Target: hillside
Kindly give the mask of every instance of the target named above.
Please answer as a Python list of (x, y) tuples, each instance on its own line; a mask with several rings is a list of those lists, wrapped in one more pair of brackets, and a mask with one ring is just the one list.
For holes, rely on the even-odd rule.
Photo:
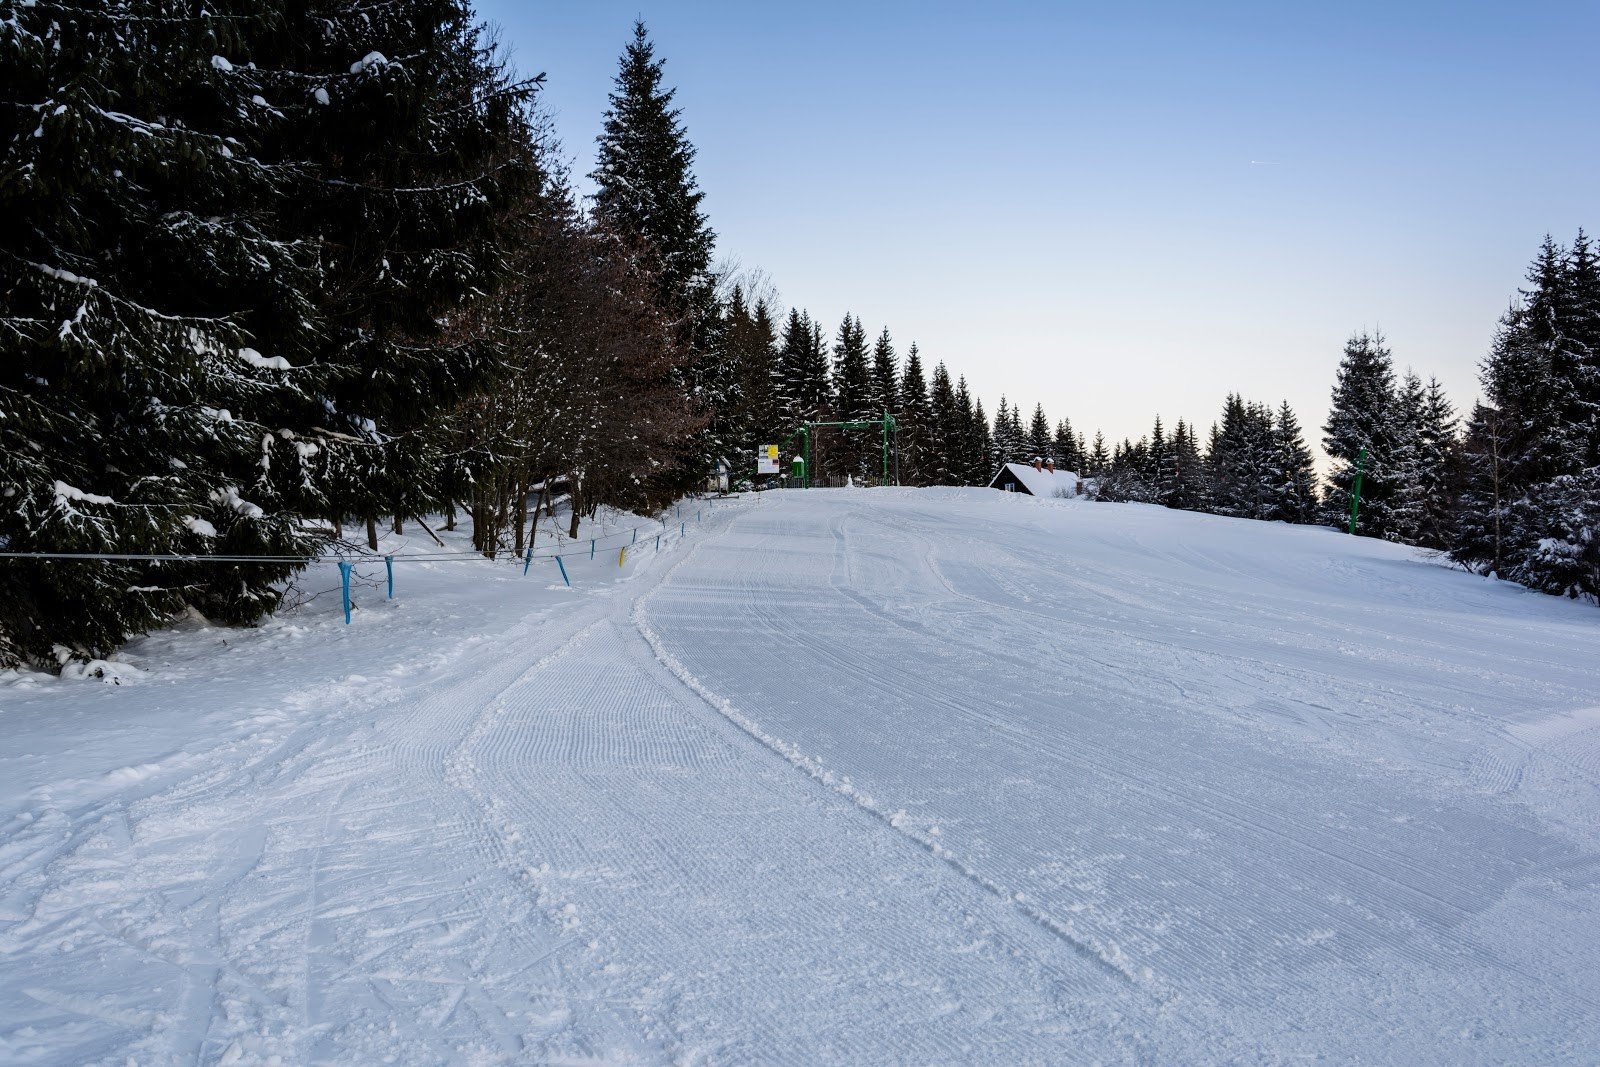
[[(1415, 550), (1319, 529), (968, 489), (772, 492), (727, 502), (629, 554), (573, 558), (570, 590), (550, 565), (398, 564), (396, 601), (363, 586), (351, 626), (326, 594), (252, 632), (188, 625), (132, 644), (124, 684), (11, 673), (0, 682), (0, 1059), (9, 1062), (452, 1062), (991, 1062), (1355, 1058), (1392, 1062), (1567, 1062), (1600, 1047), (1600, 701), (1600, 613), (1446, 567)], [(323, 566), (307, 588), (338, 584)]]

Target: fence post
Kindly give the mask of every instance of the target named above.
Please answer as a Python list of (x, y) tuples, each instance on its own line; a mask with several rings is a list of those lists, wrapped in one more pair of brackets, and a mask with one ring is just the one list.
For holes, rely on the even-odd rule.
[(342, 589), (342, 603), (346, 625), (351, 623), (350, 578), (352, 566), (349, 562), (341, 560), (338, 564), (341, 573)]
[(566, 586), (570, 588), (571, 584), (564, 563), (558, 554), (555, 558)]
[(533, 556), (533, 545), (530, 543), (526, 550), (524, 572), (524, 576), (527, 576)]
[(591, 539), (591, 559), (592, 561), (595, 557), (596, 542), (595, 539)]
[(627, 548), (628, 546), (622, 546), (619, 552), (618, 565), (620, 568), (624, 564)]
[(636, 544), (637, 540), (637, 528), (633, 528), (632, 532), (632, 536), (630, 544)]
[(658, 554), (661, 546), (660, 543), (660, 537), (659, 533), (656, 537), (656, 550)]
[(686, 522), (680, 524), (680, 538), (684, 537), (686, 533)]
[(393, 555), (384, 556), (386, 567), (388, 591), (388, 598), (393, 600), (394, 592)]

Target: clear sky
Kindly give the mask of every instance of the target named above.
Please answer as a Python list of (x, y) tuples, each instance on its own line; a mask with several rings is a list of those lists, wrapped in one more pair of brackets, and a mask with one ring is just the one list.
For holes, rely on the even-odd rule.
[(722, 256), (769, 272), (785, 302), (806, 308), (832, 330), (849, 310), (874, 334), (887, 324), (902, 354), (910, 341), (967, 378), (991, 414), (1000, 394), (1114, 439), (1146, 433), (1154, 414), (1210, 425), (1230, 389), (1264, 401), (1290, 400), (1316, 444), (1343, 341), (1355, 329), (1382, 328), (1400, 365), (1440, 378), (1463, 409), (1477, 396), (1476, 365), (1545, 231), (1567, 242), (1579, 226), (1600, 230), (1600, 82), (1594, 61), (1600, 3), (961, 3), (810, 0), (806, 3), (480, 0), (480, 14), (500, 25), (521, 69), (548, 73), (546, 104), (580, 176), (589, 170), (607, 93), (635, 15), (646, 19), (699, 155), (696, 170)]

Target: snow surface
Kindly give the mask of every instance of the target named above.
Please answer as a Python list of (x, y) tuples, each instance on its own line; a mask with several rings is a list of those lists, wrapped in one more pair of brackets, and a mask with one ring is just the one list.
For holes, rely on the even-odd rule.
[(397, 600), (384, 600), (380, 568), (364, 568), (353, 625), (342, 626), (332, 567), (313, 569), (302, 605), (252, 632), (186, 625), (142, 640), (106, 667), (139, 685), (21, 673), (0, 682), (0, 1062), (717, 1062), (1286, 1062), (1317, 1058), (1416, 1063), (1593, 1061), (1600, 1037), (1600, 612), (1445, 568), (1415, 551), (1323, 530), (974, 489), (768, 492), (677, 516), (629, 548), (569, 556), (570, 591), (550, 563), (396, 563)]

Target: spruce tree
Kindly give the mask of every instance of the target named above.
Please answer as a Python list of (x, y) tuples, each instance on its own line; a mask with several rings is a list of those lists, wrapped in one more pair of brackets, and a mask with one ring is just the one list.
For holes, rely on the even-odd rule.
[(1049, 423), (1041, 404), (1036, 404), (1029, 422), (1027, 447), (1030, 457), (1053, 458), (1053, 444), (1054, 440)]
[(1111, 458), (1102, 432), (1097, 429), (1092, 446), (1087, 455), (1085, 462), (1086, 474), (1093, 477), (1101, 477), (1110, 466)]
[(692, 355), (676, 376), (681, 390), (713, 418), (708, 430), (689, 446), (681, 469), (668, 476), (668, 491), (682, 491), (700, 475), (727, 445), (728, 426), (714, 416), (737, 403), (738, 369), (715, 337), (719, 320), (712, 257), (716, 237), (701, 207), (704, 198), (692, 170), (696, 152), (683, 126), (681, 110), (672, 104), (676, 90), (663, 85), (664, 60), (657, 59), (644, 22), (635, 21), (633, 36), (623, 53), (598, 142), (598, 164), (590, 176), (597, 186), (592, 205), (596, 217), (633, 247), (640, 260), (641, 272), (654, 280), (657, 299), (673, 327), (674, 337)]
[(1280, 403), (1273, 426), (1273, 493), (1269, 517), (1281, 521), (1298, 524), (1315, 522), (1317, 506), (1316, 477), (1313, 457), (1306, 443), (1297, 416), (1285, 399)]
[(1358, 463), (1364, 463), (1362, 489), (1356, 533), (1384, 538), (1393, 528), (1392, 504), (1398, 487), (1394, 462), (1398, 447), (1397, 403), (1391, 356), (1381, 335), (1358, 334), (1349, 338), (1336, 376), (1331, 409), (1324, 430), (1324, 448), (1333, 466), (1322, 505), (1322, 522), (1344, 529), (1349, 525), (1351, 493)]
[[(345, 5), (178, 10), (164, 3), (130, 2), (121, 9), (17, 7), (0, 25), (7, 160), (0, 198), (10, 228), (0, 266), (0, 317), (10, 338), (0, 369), (0, 541), (17, 550), (296, 557), (315, 551), (324, 536), (306, 518), (388, 514), (421, 504), (436, 483), (428, 422), (481, 380), (487, 353), (445, 341), (449, 310), (495, 286), (499, 259), (493, 229), (526, 177), (514, 153), (527, 86), (510, 85), (487, 58), (465, 8), (448, 2), (396, 4), (380, 24)], [(111, 563), (0, 573), (0, 661), (96, 656), (188, 605), (221, 622), (250, 622), (275, 606), (292, 563)]]
[(898, 390), (899, 407), (896, 414), (901, 426), (899, 433), (901, 456), (902, 480), (908, 484), (919, 485), (931, 484), (928, 468), (928, 459), (931, 440), (931, 406), (918, 346), (913, 342), (908, 351)]
[(644, 22), (636, 20), (632, 39), (624, 50), (598, 142), (598, 165), (589, 177), (595, 182), (594, 213), (620, 235), (638, 240), (662, 306), (669, 313), (685, 343), (696, 345), (717, 309), (711, 260), (716, 238), (701, 208), (703, 197), (692, 170), (696, 152), (681, 121), (681, 109), (672, 106), (676, 90), (662, 85), (664, 60), (657, 59)]
[(1171, 507), (1204, 512), (1210, 508), (1210, 492), (1208, 468), (1201, 454), (1192, 426), (1180, 419), (1174, 431), (1172, 446), (1174, 470), (1174, 485), (1167, 503)]
[(872, 415), (893, 414), (899, 411), (899, 367), (889, 330), (885, 326), (874, 345), (871, 374), (870, 407)]
[(959, 456), (962, 428), (954, 387), (945, 364), (941, 361), (934, 369), (930, 391), (930, 416), (924, 467), (927, 484), (938, 485), (960, 485)]
[(1058, 469), (1074, 472), (1082, 472), (1084, 458), (1080, 447), (1079, 438), (1074, 434), (1069, 419), (1063, 418), (1057, 422), (1052, 438), (1050, 449)]

